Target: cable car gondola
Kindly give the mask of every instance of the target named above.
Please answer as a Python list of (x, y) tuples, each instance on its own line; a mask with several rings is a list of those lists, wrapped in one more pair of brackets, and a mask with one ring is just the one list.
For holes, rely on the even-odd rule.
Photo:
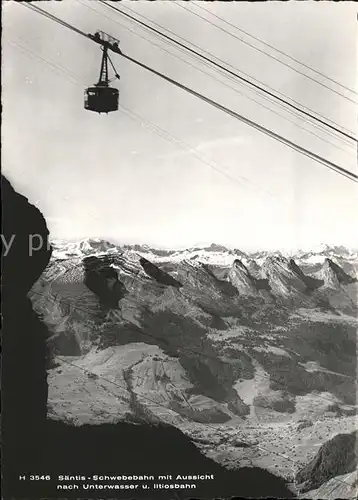
[(101, 113), (106, 113), (118, 110), (119, 97), (119, 93), (118, 89), (103, 85), (97, 84), (95, 86), (87, 88), (85, 91), (85, 98), (84, 105), (85, 109), (96, 112)]
[[(107, 113), (118, 110), (119, 96), (119, 92), (117, 88), (111, 87), (109, 86), (108, 67), (108, 59), (114, 68), (113, 64), (108, 55), (108, 49), (110, 44), (107, 42), (103, 42), (103, 53), (100, 74), (98, 83), (90, 87), (85, 90), (84, 103), (85, 109), (99, 113)], [(95, 34), (94, 39), (100, 37), (99, 33)], [(119, 79), (119, 75), (115, 72), (115, 77)]]

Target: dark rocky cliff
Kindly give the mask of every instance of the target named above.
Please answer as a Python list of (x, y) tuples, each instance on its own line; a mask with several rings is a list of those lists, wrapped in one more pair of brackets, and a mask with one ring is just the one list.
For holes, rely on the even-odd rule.
[[(2, 187), (3, 217), (3, 234), (8, 242), (14, 233), (16, 237), (8, 255), (3, 255), (3, 329), (2, 333), (3, 359), (3, 419), (2, 423), (3, 439), (3, 498), (63, 498), (63, 493), (57, 490), (57, 474), (83, 475), (100, 474), (173, 474), (214, 474), (216, 480), (199, 482), (196, 490), (174, 492), (177, 498), (197, 497), (204, 498), (227, 498), (232, 496), (258, 498), (292, 498), (292, 494), (281, 479), (261, 469), (251, 468), (229, 471), (202, 455), (191, 441), (178, 430), (167, 425), (135, 425), (128, 423), (76, 427), (46, 419), (47, 391), (45, 328), (33, 311), (27, 293), (46, 267), (52, 251), (47, 247), (48, 230), (42, 214), (24, 198), (13, 190), (4, 178)], [(156, 490), (153, 494), (137, 489), (135, 498), (174, 498), (169, 490)], [(39, 234), (44, 239), (41, 247), (30, 257), (28, 243), (30, 234)], [(38, 482), (19, 479), (19, 475), (30, 474), (51, 474), (51, 480)], [(65, 493), (66, 498), (90, 497), (88, 492), (81, 493), (72, 490)], [(113, 497), (113, 493), (101, 490), (101, 498)], [(129, 498), (128, 493), (119, 491), (115, 498)], [(98, 497), (98, 492), (91, 492), (93, 497)]]
[[(46, 352), (46, 328), (38, 319), (27, 296), (29, 290), (48, 264), (51, 254), (51, 249), (48, 244), (48, 232), (46, 223), (40, 212), (21, 195), (16, 193), (8, 181), (2, 176), (1, 183), (2, 208), (2, 353), (2, 419), (3, 452), (5, 459), (3, 463), (5, 475), (16, 468), (23, 471), (29, 462), (35, 459), (35, 453), (45, 425), (47, 407)], [(42, 247), (35, 251), (31, 250), (31, 237), (35, 247)], [(6, 250), (11, 241), (11, 246)]]
[(357, 452), (357, 443), (358, 431), (348, 434), (339, 434), (327, 442), (321, 447), (313, 460), (297, 474), (296, 480), (301, 491), (304, 492), (318, 488), (327, 481), (332, 478), (352, 472), (356, 470), (358, 465)]

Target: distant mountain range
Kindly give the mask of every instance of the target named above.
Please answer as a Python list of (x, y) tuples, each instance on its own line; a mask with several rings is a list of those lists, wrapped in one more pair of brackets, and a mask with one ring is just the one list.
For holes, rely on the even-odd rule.
[(54, 250), (53, 257), (59, 259), (65, 259), (72, 256), (84, 256), (108, 253), (116, 253), (126, 251), (132, 251), (142, 255), (150, 260), (161, 261), (166, 261), (197, 260), (206, 263), (216, 265), (231, 265), (236, 258), (247, 260), (251, 259), (260, 263), (269, 256), (281, 256), (294, 259), (309, 264), (322, 263), (325, 258), (336, 259), (344, 259), (350, 262), (358, 262), (358, 249), (349, 249), (343, 246), (336, 246), (322, 245), (311, 251), (298, 251), (294, 253), (286, 253), (278, 251), (269, 251), (245, 252), (238, 249), (230, 249), (224, 246), (213, 243), (209, 246), (188, 248), (183, 250), (177, 250), (159, 249), (151, 247), (147, 245), (117, 245), (101, 239), (95, 238), (89, 238), (76, 242), (67, 242), (63, 240), (54, 240), (52, 243)]

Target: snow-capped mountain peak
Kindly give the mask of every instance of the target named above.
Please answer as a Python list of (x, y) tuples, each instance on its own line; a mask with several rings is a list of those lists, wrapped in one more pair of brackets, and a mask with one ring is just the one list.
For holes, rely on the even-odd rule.
[(209, 246), (195, 247), (177, 250), (167, 250), (154, 248), (144, 244), (118, 245), (99, 238), (89, 238), (74, 242), (67, 242), (63, 240), (56, 240), (52, 241), (53, 249), (53, 258), (60, 260), (76, 256), (80, 258), (91, 255), (99, 255), (107, 253), (114, 254), (126, 252), (131, 252), (144, 257), (153, 262), (172, 262), (195, 261), (210, 265), (230, 268), (236, 259), (240, 260), (256, 278), (263, 277), (261, 267), (276, 264), (286, 266), (291, 258), (300, 266), (323, 264), (327, 258), (340, 264), (342, 259), (348, 262), (354, 263), (358, 261), (358, 251), (348, 249), (342, 246), (321, 245), (313, 251), (300, 251), (290, 255), (280, 251), (263, 251), (246, 253), (239, 249), (230, 249), (222, 245), (213, 243)]

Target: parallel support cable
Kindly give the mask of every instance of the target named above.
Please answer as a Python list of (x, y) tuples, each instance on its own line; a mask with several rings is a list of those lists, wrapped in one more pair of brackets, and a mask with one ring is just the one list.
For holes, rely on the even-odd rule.
[(129, 14), (108, 3), (104, 0), (99, 0), (101, 3), (141, 25), (155, 33), (194, 54), (209, 63), (219, 68), (232, 76), (261, 91), (290, 107), (301, 114), (305, 115), (357, 143), (358, 143), (358, 139), (349, 133), (347, 133), (335, 126), (330, 124), (314, 115), (291, 103), (280, 97), (276, 94), (245, 78), (233, 71), (186, 45), (158, 30)]
[[(358, 175), (326, 159), (278, 134), (271, 130), (222, 105), (219, 103), (196, 91), (139, 61), (123, 53), (119, 53), (122, 57), (156, 75), (216, 108), (225, 113), (253, 128), (286, 145), (292, 149), (306, 156), (353, 181), (358, 183)], [(22, 3), (20, 4), (32, 9), (58, 23), (93, 41), (93, 37), (67, 23), (38, 7), (31, 4)]]

